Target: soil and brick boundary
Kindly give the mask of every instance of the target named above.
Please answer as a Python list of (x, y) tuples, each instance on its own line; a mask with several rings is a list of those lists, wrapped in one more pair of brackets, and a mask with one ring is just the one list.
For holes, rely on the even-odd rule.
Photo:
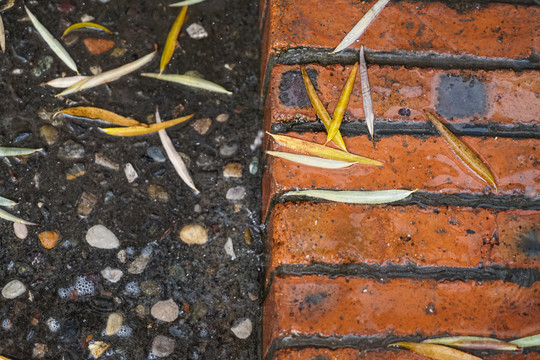
[[(262, 345), (263, 360), (397, 359), (420, 360), (424, 357), (386, 346), (394, 341), (419, 341), (436, 336), (469, 335), (513, 339), (540, 333), (540, 30), (540, 8), (537, 1), (524, 0), (467, 2), (451, 1), (391, 1), (366, 31), (349, 49), (334, 55), (328, 54), (376, 1), (261, 0), (261, 28), (264, 35), (261, 92), (264, 97), (264, 129), (324, 144), (327, 135), (309, 102), (300, 73), (300, 65), (305, 65), (323, 103), (331, 115), (361, 45), (365, 46), (376, 123), (374, 140), (370, 140), (365, 123), (360, 84), (358, 77), (340, 130), (350, 152), (382, 161), (383, 167), (354, 166), (338, 170), (318, 169), (266, 156), (263, 184), (263, 218), (266, 222), (266, 258)], [(285, 192), (299, 189), (365, 190), (418, 189), (410, 198), (388, 205), (355, 205), (280, 196)], [(498, 187), (497, 193), (462, 163), (423, 115), (423, 109), (433, 109), (443, 116), (450, 129), (478, 154), (494, 174)], [(518, 353), (478, 352), (474, 354), (490, 360), (540, 360), (539, 347)], [(264, 143), (267, 150), (285, 150), (267, 137)]]

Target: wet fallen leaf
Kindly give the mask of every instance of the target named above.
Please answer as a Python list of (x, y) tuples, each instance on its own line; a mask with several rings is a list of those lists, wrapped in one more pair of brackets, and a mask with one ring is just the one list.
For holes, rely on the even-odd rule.
[(126, 137), (144, 135), (156, 132), (176, 125), (186, 121), (190, 119), (194, 115), (192, 114), (187, 116), (167, 121), (157, 124), (153, 124), (145, 127), (141, 126), (122, 127), (104, 128), (98, 128), (103, 132), (109, 135), (116, 136), (122, 136)]
[(283, 196), (303, 196), (312, 198), (321, 199), (337, 202), (355, 204), (382, 204), (397, 201), (404, 199), (417, 190), (391, 190), (369, 191), (344, 191), (322, 190), (301, 190), (299, 191), (290, 191), (283, 194)]
[(141, 127), (148, 128), (148, 124), (141, 123), (133, 119), (127, 118), (107, 110), (102, 109), (94, 107), (74, 107), (61, 110), (58, 113), (79, 117), (94, 119), (98, 119), (107, 122), (122, 126), (130, 127), (137, 126)]
[[(331, 124), (331, 120), (329, 115), (326, 109), (320, 100), (312, 83), (308, 75), (304, 66), (301, 66), (301, 70), (303, 81), (305, 85), (306, 91), (309, 99), (318, 116), (321, 120), (327, 131), (327, 133)], [(332, 139), (332, 140), (336, 145), (344, 151), (347, 151), (347, 149), (341, 135), (339, 128)]]
[(76, 65), (74, 61), (68, 53), (63, 47), (58, 40), (55, 39), (52, 35), (39, 21), (25, 5), (24, 6), (26, 12), (30, 19), (32, 23), (44, 40), (58, 57), (71, 69), (79, 73)]
[(332, 118), (331, 123), (328, 130), (327, 143), (334, 138), (342, 122), (343, 117), (349, 101), (350, 97), (354, 84), (358, 67), (358, 63), (355, 64), (343, 88), (339, 99), (333, 114)]
[(41, 84), (42, 85), (47, 85), (56, 88), (66, 88), (71, 86), (83, 80), (85, 80), (89, 78), (89, 76), (78, 75), (76, 76), (57, 78)]
[(387, 4), (390, 0), (380, 0), (374, 4), (362, 18), (351, 30), (343, 39), (338, 45), (330, 54), (333, 54), (343, 50), (350, 46), (352, 43), (358, 39), (372, 22), (380, 12)]
[(466, 336), (456, 336), (452, 337), (444, 337), (428, 339), (423, 341), (423, 343), (426, 343), (444, 345), (466, 349), (493, 350), (508, 350), (513, 351), (521, 349), (517, 345), (507, 342), (496, 339), (484, 337)]
[(156, 48), (153, 52), (146, 55), (137, 60), (119, 67), (82, 80), (69, 87), (55, 96), (55, 97), (68, 95), (114, 81), (132, 72), (137, 70), (152, 61), (157, 51), (157, 45)]
[(267, 154), (285, 159), (294, 162), (304, 165), (321, 168), (333, 169), (346, 168), (356, 163), (354, 162), (350, 162), (337, 160), (327, 159), (311, 156), (297, 154), (284, 152), (274, 151), (266, 151)]
[(510, 343), (522, 348), (529, 347), (533, 347), (540, 346), (540, 334), (530, 336), (526, 337), (524, 337), (511, 341)]
[(168, 34), (163, 51), (160, 63), (160, 74), (161, 74), (169, 62), (173, 55), (177, 39), (186, 16), (188, 6), (183, 6), (172, 26)]
[(183, 1), (175, 3), (168, 5), (171, 7), (176, 7), (192, 5), (200, 3), (206, 0), (185, 0), (187, 1)]
[(311, 142), (287, 136), (267, 133), (271, 136), (279, 143), (294, 150), (316, 156), (328, 159), (359, 163), (360, 164), (382, 166), (383, 164), (379, 161), (367, 158), (337, 149)]
[(107, 28), (99, 24), (98, 24), (91, 22), (80, 22), (71, 25), (64, 31), (61, 37), (62, 38), (71, 31), (76, 29), (80, 29), (87, 28), (105, 31), (106, 32), (112, 35), (112, 31), (111, 31)]
[(140, 74), (143, 76), (176, 83), (192, 87), (203, 89), (209, 91), (227, 94), (232, 95), (233, 93), (227, 90), (221, 86), (210, 81), (206, 80), (196, 77), (187, 75), (165, 74), (145, 73)]
[(373, 139), (374, 135), (374, 117), (372, 101), (371, 97), (367, 67), (364, 55), (364, 49), (362, 45), (359, 56), (360, 58), (360, 67), (361, 85), (363, 101), (363, 105), (366, 121), (367, 127), (372, 139)]
[(5, 48), (6, 44), (5, 39), (5, 30), (1, 14), (0, 17), (0, 49), (4, 54), (5, 52)]
[[(201, 193), (196, 187), (183, 160), (175, 149), (170, 138), (167, 134), (165, 130), (159, 130), (158, 133), (163, 146), (169, 159), (173, 165), (176, 171), (182, 180), (192, 189), (197, 193)], [(156, 109), (156, 116), (155, 114), (157, 124), (162, 124), (158, 110)]]
[(37, 225), (37, 224), (29, 222), (25, 220), (19, 218), (13, 215), (12, 215), (5, 211), (1, 209), (0, 210), (0, 218), (4, 219), (8, 221), (19, 223), (26, 225)]
[(0, 196), (0, 206), (14, 206), (19, 204), (11, 200)]
[(397, 342), (388, 346), (396, 347), (400, 346), (419, 354), (423, 355), (432, 359), (439, 360), (482, 360), (481, 358), (446, 346), (434, 344), (417, 343), (407, 342)]
[(460, 140), (445, 126), (441, 123), (436, 114), (425, 110), (425, 114), (438, 131), (445, 139), (452, 149), (460, 159), (480, 177), (488, 183), (492, 184), (497, 192), (497, 187), (493, 176), (488, 168), (468, 146)]
[(38, 151), (42, 150), (41, 148), (39, 149), (23, 148), (5, 147), (0, 147), (0, 156), (19, 156), (28, 155)]

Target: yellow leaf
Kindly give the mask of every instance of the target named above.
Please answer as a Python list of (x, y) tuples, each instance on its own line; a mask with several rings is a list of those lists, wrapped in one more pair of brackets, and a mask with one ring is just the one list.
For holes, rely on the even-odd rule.
[(122, 126), (138, 126), (147, 128), (148, 125), (129, 118), (124, 117), (110, 111), (94, 107), (75, 107), (71, 108), (64, 109), (58, 112), (59, 113), (73, 116), (93, 119), (97, 119), (114, 124)]
[(62, 38), (68, 33), (73, 30), (77, 29), (86, 28), (90, 28), (95, 29), (102, 30), (112, 35), (112, 31), (111, 31), (107, 28), (99, 24), (98, 24), (91, 22), (79, 22), (81, 23), (77, 23), (73, 24), (67, 28), (64, 32), (61, 37)]
[[(330, 117), (326, 109), (320, 100), (312, 83), (311, 82), (304, 66), (301, 66), (301, 71), (307, 94), (314, 109), (328, 131), (331, 121)], [(340, 148), (344, 151), (347, 151), (345, 144), (342, 138), (341, 134), (338, 130), (333, 138), (333, 142)]]
[(433, 344), (418, 343), (406, 342), (399, 342), (388, 345), (395, 347), (400, 346), (419, 354), (420, 354), (435, 360), (483, 360), (478, 357), (455, 349), (445, 346)]
[(443, 337), (428, 339), (423, 341), (423, 343), (426, 343), (444, 345), (466, 349), (493, 350), (508, 350), (512, 351), (521, 350), (518, 346), (508, 342), (506, 342), (496, 339), (486, 337), (466, 336), (453, 336), (451, 337)]
[(173, 25), (170, 30), (166, 40), (160, 63), (160, 74), (161, 74), (171, 59), (174, 52), (176, 42), (187, 13), (188, 6), (183, 6)]
[(497, 187), (493, 176), (488, 168), (468, 146), (460, 140), (447, 128), (440, 121), (435, 113), (425, 110), (424, 112), (428, 118), (438, 131), (445, 139), (457, 156), (481, 178), (487, 182), (492, 184), (497, 192)]
[(327, 143), (334, 138), (341, 124), (345, 111), (347, 107), (354, 84), (358, 67), (358, 61), (354, 66), (349, 75), (348, 79), (345, 84), (333, 114), (330, 126), (329, 126), (328, 130)]
[(328, 159), (345, 161), (350, 162), (355, 162), (360, 164), (382, 166), (383, 164), (379, 161), (367, 158), (337, 149), (311, 142), (287, 136), (267, 133), (271, 136), (279, 143), (294, 150), (316, 156)]
[(192, 114), (187, 116), (167, 121), (160, 123), (150, 125), (146, 127), (140, 126), (136, 126), (120, 128), (116, 127), (112, 128), (101, 128), (99, 129), (109, 135), (116, 136), (125, 136), (123, 137), (144, 135), (156, 132), (176, 125), (186, 121), (190, 119), (194, 115)]

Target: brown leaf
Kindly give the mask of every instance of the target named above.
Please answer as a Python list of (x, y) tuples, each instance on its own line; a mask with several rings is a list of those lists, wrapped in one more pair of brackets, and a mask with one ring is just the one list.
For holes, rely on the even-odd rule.
[(400, 346), (419, 354), (420, 354), (435, 360), (483, 360), (478, 357), (455, 349), (445, 346), (433, 344), (418, 343), (408, 342), (400, 342), (388, 345), (394, 347)]

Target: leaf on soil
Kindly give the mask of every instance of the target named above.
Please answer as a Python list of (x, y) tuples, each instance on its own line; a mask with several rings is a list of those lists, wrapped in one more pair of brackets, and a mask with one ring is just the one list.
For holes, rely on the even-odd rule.
[(6, 206), (10, 207), (19, 204), (11, 200), (0, 196), (0, 206)]
[(127, 118), (107, 110), (102, 109), (94, 107), (75, 107), (71, 108), (64, 109), (58, 112), (59, 113), (76, 117), (88, 118), (92, 119), (96, 119), (122, 126), (131, 127), (135, 126), (147, 128), (148, 126), (147, 124), (141, 123), (133, 119)]
[[(308, 97), (319, 118), (320, 118), (328, 133), (331, 124), (331, 119), (326, 109), (320, 100), (304, 66), (301, 66), (301, 71), (303, 80)], [(340, 131), (338, 129), (332, 140), (339, 148), (346, 152), (347, 149), (341, 135)]]
[(65, 30), (61, 37), (62, 38), (71, 31), (77, 29), (87, 28), (105, 31), (106, 32), (112, 35), (112, 31), (105, 27), (105, 26), (91, 22), (80, 22), (71, 25)]
[(160, 74), (161, 74), (171, 59), (174, 52), (175, 47), (177, 39), (186, 16), (188, 6), (183, 6), (172, 26), (168, 34), (165, 44), (160, 63)]
[[(196, 187), (184, 162), (181, 157), (175, 149), (170, 138), (167, 134), (165, 130), (159, 130), (158, 133), (163, 146), (169, 159), (173, 165), (176, 171), (183, 181), (192, 189), (198, 194), (200, 191)], [(156, 116), (155, 114), (157, 124), (162, 124), (158, 110), (156, 109)]]
[(312, 198), (321, 199), (337, 202), (355, 204), (383, 204), (401, 200), (404, 199), (417, 190), (391, 190), (369, 191), (344, 191), (322, 190), (301, 190), (299, 191), (290, 191), (283, 194), (283, 196), (303, 196)]
[(187, 75), (165, 74), (146, 73), (142, 73), (141, 76), (149, 77), (165, 81), (172, 82), (192, 87), (203, 89), (209, 91), (231, 95), (234, 94), (221, 86), (213, 82), (196, 77)]
[(83, 80), (85, 80), (89, 78), (89, 76), (77, 75), (78, 76), (65, 77), (57, 78), (41, 84), (42, 85), (47, 85), (56, 88), (66, 88), (71, 86)]
[(8, 9), (14, 6), (15, 2), (15, 0), (8, 0), (7, 3), (0, 8), (0, 12), (3, 12)]
[(489, 169), (471, 149), (454, 135), (448, 128), (441, 123), (436, 114), (426, 110), (424, 112), (428, 118), (438, 131), (445, 139), (457, 156), (481, 178), (489, 184), (492, 184), (497, 192), (497, 187), (493, 176)]
[(119, 127), (105, 128), (98, 128), (103, 132), (109, 135), (126, 137), (144, 135), (156, 132), (176, 125), (186, 121), (190, 119), (194, 115), (192, 114), (190, 115), (156, 124), (153, 124), (145, 127), (143, 126)]
[(297, 154), (285, 152), (273, 151), (266, 151), (266, 153), (273, 156), (278, 157), (307, 166), (322, 168), (331, 169), (335, 169), (346, 168), (356, 163), (354, 162), (350, 162), (337, 160), (327, 159), (311, 156)]
[(520, 338), (512, 341), (509, 342), (521, 348), (529, 347), (533, 347), (540, 346), (540, 334)]
[(331, 123), (328, 130), (327, 143), (334, 138), (342, 122), (343, 117), (347, 107), (354, 84), (356, 77), (358, 66), (356, 62), (343, 88), (339, 99), (333, 114), (332, 118)]
[(367, 158), (344, 151), (319, 144), (287, 136), (267, 133), (271, 136), (279, 143), (294, 150), (316, 156), (328, 159), (359, 163), (360, 164), (382, 166), (383, 164), (379, 161)]
[(453, 337), (444, 337), (428, 339), (423, 341), (423, 343), (426, 343), (444, 345), (466, 349), (491, 350), (511, 350), (509, 351), (521, 350), (518, 346), (508, 342), (506, 342), (496, 339), (486, 337), (464, 336), (455, 336)]
[(19, 223), (26, 225), (37, 225), (37, 224), (21, 219), (13, 215), (12, 215), (5, 211), (1, 209), (0, 210), (0, 218), (4, 219), (8, 221)]
[(434, 344), (417, 343), (407, 342), (397, 342), (388, 346), (396, 347), (400, 346), (419, 354), (420, 354), (435, 360), (482, 360), (481, 358), (446, 346)]
[(38, 151), (43, 150), (40, 148), (38, 149), (24, 148), (4, 147), (0, 147), (0, 156), (5, 156), (3, 157), (10, 156), (19, 156), (28, 155)]
[(183, 1), (175, 3), (169, 5), (169, 7), (176, 7), (192, 5), (200, 3), (206, 0), (185, 0), (187, 1)]
[(157, 45), (156, 49), (151, 53), (144, 56), (137, 60), (119, 67), (82, 80), (69, 87), (55, 96), (55, 97), (68, 95), (114, 81), (132, 72), (137, 70), (152, 61), (157, 51)]
[(351, 44), (359, 38), (389, 1), (390, 0), (380, 0), (374, 4), (362, 18), (353, 28), (343, 39), (340, 43), (330, 54), (333, 54), (343, 50), (350, 46)]
[(76, 65), (74, 61), (58, 40), (55, 39), (52, 35), (39, 21), (31, 12), (28, 8), (24, 5), (26, 12), (30, 19), (32, 23), (44, 40), (58, 57), (71, 69), (79, 73)]
[(5, 39), (5, 30), (1, 14), (0, 17), (0, 49), (4, 54), (5, 52), (5, 48), (6, 44)]
[(373, 141), (374, 133), (374, 117), (372, 101), (370, 90), (369, 81), (367, 70), (367, 67), (364, 55), (364, 49), (362, 45), (359, 56), (360, 58), (360, 67), (361, 85), (363, 101), (363, 105), (366, 121), (367, 127)]

